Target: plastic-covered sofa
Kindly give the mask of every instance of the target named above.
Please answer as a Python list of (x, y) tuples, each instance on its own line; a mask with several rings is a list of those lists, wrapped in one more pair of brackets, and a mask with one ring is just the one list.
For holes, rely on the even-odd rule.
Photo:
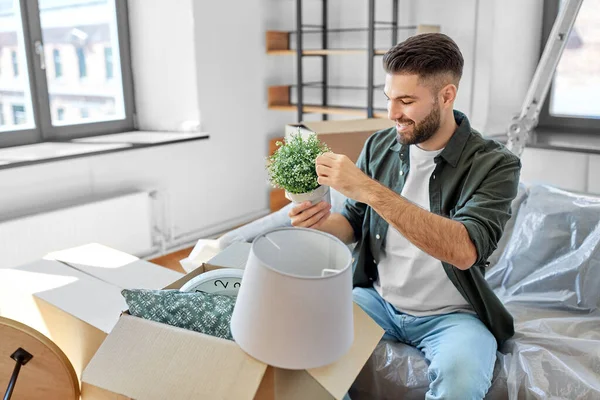
[[(505, 228), (505, 233), (497, 249), (491, 257), (486, 276), (487, 281), (514, 316), (516, 334), (499, 349), (492, 385), (485, 399), (600, 399), (600, 265), (600, 198), (566, 192), (547, 186), (521, 184), (518, 196), (513, 203), (513, 215)], [(427, 362), (419, 350), (399, 342), (381, 341), (356, 380), (350, 392), (352, 399), (422, 399), (428, 387)], [(277, 227), (289, 225), (289, 206), (228, 233), (218, 240), (221, 249), (237, 241), (250, 241), (261, 233)], [(346, 198), (333, 190), (332, 195), (332, 211), (340, 211)]]

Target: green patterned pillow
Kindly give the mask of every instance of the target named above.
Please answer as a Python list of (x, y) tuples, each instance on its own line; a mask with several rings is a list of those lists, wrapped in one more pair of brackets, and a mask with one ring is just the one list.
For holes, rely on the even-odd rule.
[(200, 292), (183, 292), (174, 290), (123, 289), (122, 293), (129, 307), (129, 313), (134, 316), (226, 339), (233, 340), (230, 329), (230, 323), (236, 299), (230, 296)]

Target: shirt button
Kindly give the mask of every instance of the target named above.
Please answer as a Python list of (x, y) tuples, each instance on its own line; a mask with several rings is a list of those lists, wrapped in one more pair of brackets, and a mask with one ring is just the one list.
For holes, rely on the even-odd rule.
[(379, 240), (380, 239), (380, 235), (378, 234), (376, 234), (376, 239)]
[(355, 258), (353, 256), (352, 261), (353, 264), (355, 262)]
[(404, 174), (402, 169), (399, 173), (400, 177), (401, 176)]
[(374, 262), (372, 263), (377, 264), (377, 261), (375, 260), (372, 261)]
[(435, 173), (432, 177), (433, 180), (437, 179), (436, 178)]

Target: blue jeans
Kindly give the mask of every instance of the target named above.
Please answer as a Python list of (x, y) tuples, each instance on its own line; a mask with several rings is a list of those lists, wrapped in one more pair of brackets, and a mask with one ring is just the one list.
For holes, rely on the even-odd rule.
[(497, 343), (494, 337), (476, 315), (465, 313), (454, 313), (422, 317), (417, 317), (399, 312), (382, 298), (374, 288), (357, 288), (353, 290), (354, 301), (385, 330), (384, 339), (399, 341), (413, 346), (422, 351), (429, 362), (428, 376), (430, 383), (425, 399), (458, 399), (462, 400), (483, 399), (490, 387), (496, 357)]

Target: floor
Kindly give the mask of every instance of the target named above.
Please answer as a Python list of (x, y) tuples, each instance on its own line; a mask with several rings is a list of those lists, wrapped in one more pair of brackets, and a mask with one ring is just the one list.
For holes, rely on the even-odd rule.
[[(193, 246), (166, 255), (149, 260), (147, 260), (151, 262), (173, 270), (178, 272), (187, 273), (181, 266), (179, 262), (182, 259), (187, 258), (193, 249)], [(235, 229), (240, 227), (245, 224), (241, 224), (230, 229)]]
[(173, 270), (178, 272), (185, 273), (185, 270), (180, 266), (179, 260), (185, 258), (189, 255), (193, 248), (194, 247), (184, 249), (159, 257), (154, 259), (148, 260), (151, 262)]

